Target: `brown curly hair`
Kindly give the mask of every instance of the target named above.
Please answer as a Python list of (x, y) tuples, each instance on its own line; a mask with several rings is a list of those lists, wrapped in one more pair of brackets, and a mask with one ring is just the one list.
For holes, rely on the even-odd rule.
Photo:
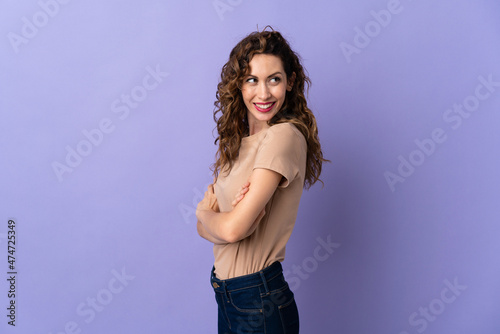
[[(268, 122), (269, 126), (285, 122), (289, 122), (295, 125), (305, 137), (307, 144), (307, 159), (304, 186), (307, 190), (317, 181), (323, 183), (319, 178), (322, 168), (322, 163), (329, 161), (323, 158), (321, 147), (318, 137), (318, 130), (316, 120), (312, 112), (308, 107), (304, 92), (308, 90), (311, 83), (300, 62), (300, 57), (290, 47), (288, 43), (280, 33), (267, 26), (262, 32), (257, 31), (250, 34), (238, 43), (232, 50), (228, 61), (222, 68), (220, 81), (217, 87), (214, 115), (218, 136), (214, 143), (219, 145), (216, 155), (216, 161), (212, 166), (213, 174), (216, 179), (221, 171), (230, 171), (235, 160), (238, 156), (242, 138), (249, 134), (247, 114), (247, 109), (244, 103), (241, 91), (243, 79), (250, 73), (249, 63), (255, 54), (268, 54), (277, 56), (282, 60), (287, 78), (291, 78), (294, 72), (296, 76), (291, 91), (287, 91), (284, 103), (280, 111)], [(267, 27), (272, 31), (266, 31)], [(220, 118), (216, 115), (221, 113)]]

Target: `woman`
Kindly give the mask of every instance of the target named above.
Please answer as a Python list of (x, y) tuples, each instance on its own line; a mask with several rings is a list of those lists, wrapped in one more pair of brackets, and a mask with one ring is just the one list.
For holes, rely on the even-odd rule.
[(218, 136), (215, 143), (219, 145), (214, 166), (214, 184), (209, 186), (204, 198), (198, 205), (196, 213), (198, 220), (197, 226), (200, 236), (213, 243), (215, 260), (211, 278), (218, 305), (218, 333), (299, 333), (298, 310), (292, 293), (283, 277), (281, 263), (285, 256), (285, 247), (293, 229), (303, 188), (308, 188), (318, 181), (324, 161), (319, 141), (315, 117), (309, 109), (304, 94), (305, 86), (310, 84), (298, 57), (278, 31), (266, 31), (267, 26), (264, 31), (251, 33), (235, 46), (230, 55), (229, 61), (223, 66), (216, 96), (214, 119), (217, 124)]

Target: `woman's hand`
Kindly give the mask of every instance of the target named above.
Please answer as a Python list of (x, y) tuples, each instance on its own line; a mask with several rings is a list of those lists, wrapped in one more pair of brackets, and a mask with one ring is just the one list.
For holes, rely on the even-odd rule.
[(251, 183), (247, 181), (241, 188), (239, 192), (236, 194), (235, 198), (232, 203), (231, 202), (233, 209), (244, 197), (244, 195), (248, 192), (250, 184)]
[(202, 211), (209, 210), (216, 212), (220, 212), (217, 200), (213, 188), (213, 184), (208, 186), (203, 199), (199, 202), (196, 210), (197, 222), (197, 231), (200, 236), (205, 239), (215, 244), (226, 244), (226, 242), (215, 237), (208, 232), (200, 221), (200, 217), (202, 213)]
[(201, 211), (206, 210), (211, 210), (215, 212), (220, 212), (220, 211), (215, 193), (214, 192), (214, 188), (212, 183), (208, 187), (203, 199), (198, 203), (196, 211), (196, 215), (198, 219), (200, 219), (199, 214)]

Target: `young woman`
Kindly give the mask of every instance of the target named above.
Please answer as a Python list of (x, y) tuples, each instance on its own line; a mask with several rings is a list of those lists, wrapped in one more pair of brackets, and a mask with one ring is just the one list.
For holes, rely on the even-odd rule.
[(214, 119), (217, 124), (218, 136), (215, 143), (219, 145), (214, 166), (214, 184), (209, 186), (204, 198), (198, 205), (196, 213), (198, 220), (197, 226), (200, 236), (213, 243), (215, 260), (211, 275), (211, 281), (218, 305), (218, 323), (219, 333), (299, 333), (299, 318), (294, 296), (283, 277), (281, 264), (285, 256), (285, 247), (293, 229), (303, 188), (308, 188), (318, 181), (324, 160), (319, 141), (315, 117), (308, 108), (304, 92), (310, 82), (297, 56), (280, 33), (266, 27), (264, 31), (251, 33), (236, 45), (230, 54), (229, 61), (223, 66), (216, 96)]

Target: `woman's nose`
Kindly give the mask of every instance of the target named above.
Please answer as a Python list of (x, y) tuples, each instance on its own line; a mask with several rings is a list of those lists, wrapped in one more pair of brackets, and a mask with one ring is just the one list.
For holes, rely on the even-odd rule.
[(269, 88), (266, 83), (259, 83), (258, 92), (258, 98), (263, 101), (264, 101), (270, 97), (271, 96)]

